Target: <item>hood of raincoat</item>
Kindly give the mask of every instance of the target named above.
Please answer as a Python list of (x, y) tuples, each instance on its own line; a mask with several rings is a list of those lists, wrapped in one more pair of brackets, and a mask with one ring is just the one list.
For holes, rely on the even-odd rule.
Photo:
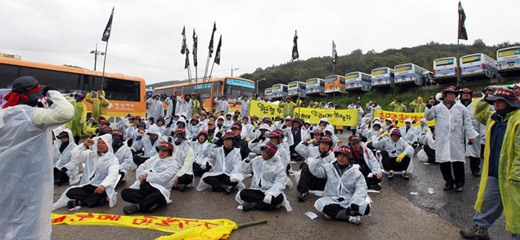
[(330, 123), (328, 119), (328, 118), (325, 117), (321, 119), (320, 120), (318, 124), (322, 122), (322, 121), (327, 123), (327, 125), (330, 125)]
[(112, 142), (112, 138), (111, 134), (104, 134), (104, 135), (97, 137), (96, 137), (92, 139), (96, 142), (90, 147), (92, 150), (92, 151), (97, 152), (97, 145), (98, 141), (100, 138), (104, 141), (108, 148), (107, 154), (109, 152), (113, 154)]

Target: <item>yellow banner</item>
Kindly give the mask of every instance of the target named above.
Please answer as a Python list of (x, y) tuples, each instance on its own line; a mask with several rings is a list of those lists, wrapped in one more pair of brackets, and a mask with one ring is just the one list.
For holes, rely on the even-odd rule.
[(226, 219), (204, 220), (147, 216), (124, 216), (108, 214), (86, 213), (76, 213), (72, 215), (62, 215), (52, 213), (52, 225), (62, 224), (73, 225), (98, 225), (117, 226), (137, 228), (147, 229), (161, 231), (175, 234), (158, 238), (159, 239), (223, 239), (228, 238), (232, 230), (237, 229), (237, 225), (232, 221)]
[[(325, 117), (329, 120), (332, 125), (343, 126), (356, 126), (358, 119), (358, 111), (350, 109), (343, 110), (327, 109), (301, 108), (295, 108), (293, 118), (299, 117), (305, 120), (303, 121), (309, 120), (311, 123), (318, 124), (320, 119)], [(283, 108), (279, 108), (277, 104), (268, 103), (259, 101), (252, 100), (250, 106), (250, 117), (255, 115), (261, 118), (266, 115), (273, 119), (277, 116), (283, 117)]]
[[(416, 123), (412, 125), (415, 126), (419, 126), (419, 120), (423, 118), (424, 118), (424, 113), (411, 113), (393, 112), (381, 110), (374, 110), (374, 118), (378, 118), (381, 120), (382, 124), (386, 124), (384, 122), (386, 118), (392, 118), (393, 123), (397, 122), (398, 121), (397, 127), (401, 127), (405, 126), (404, 121), (409, 118)], [(434, 120), (426, 122), (428, 126), (435, 126), (435, 120)]]

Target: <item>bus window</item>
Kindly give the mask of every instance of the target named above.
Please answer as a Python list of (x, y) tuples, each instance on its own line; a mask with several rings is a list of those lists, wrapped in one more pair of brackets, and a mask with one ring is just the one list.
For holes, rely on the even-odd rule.
[(11, 88), (11, 86), (10, 85), (13, 80), (19, 77), (19, 71), (20, 67), (16, 66), (0, 64), (0, 73), (2, 73), (2, 81), (0, 81), (0, 88)]

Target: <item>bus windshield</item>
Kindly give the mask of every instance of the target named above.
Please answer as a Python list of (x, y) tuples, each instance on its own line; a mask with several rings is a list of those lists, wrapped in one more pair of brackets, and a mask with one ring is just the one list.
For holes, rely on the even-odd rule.
[(326, 79), (326, 82), (332, 82), (337, 80), (337, 77), (330, 77)]

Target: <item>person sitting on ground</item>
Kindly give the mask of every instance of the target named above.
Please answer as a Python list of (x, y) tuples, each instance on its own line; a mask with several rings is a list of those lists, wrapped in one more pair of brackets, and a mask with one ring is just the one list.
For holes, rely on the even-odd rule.
[(235, 137), (231, 132), (227, 132), (222, 136), (223, 144), (221, 147), (216, 147), (215, 143), (219, 141), (218, 137), (214, 138), (210, 146), (205, 150), (204, 155), (209, 158), (215, 159), (215, 163), (213, 172), (207, 172), (203, 174), (197, 188), (198, 191), (202, 191), (209, 186), (213, 192), (223, 192), (230, 193), (240, 182), (243, 178), (243, 175), (239, 173), (239, 170), (242, 159), (240, 153), (240, 149), (233, 147)]
[(404, 121), (405, 125), (406, 126), (402, 127), (399, 129), (402, 135), (402, 138), (410, 145), (414, 148), (418, 147), (418, 141), (417, 143), (418, 138), (418, 134), (416, 130), (417, 129), (412, 126), (412, 120), (409, 118)]
[(377, 149), (381, 150), (382, 162), (383, 167), (388, 173), (387, 177), (391, 180), (394, 176), (394, 171), (401, 171), (401, 175), (405, 180), (409, 179), (409, 175), (407, 171), (412, 157), (414, 153), (414, 149), (403, 139), (401, 138), (401, 134), (399, 129), (395, 128), (391, 131), (389, 138), (388, 135), (384, 135), (376, 140), (372, 145)]
[(390, 128), (393, 124), (393, 122), (392, 118), (387, 118), (385, 119), (385, 123), (382, 127), (383, 130), (388, 132)]
[(190, 134), (187, 135), (192, 136), (197, 136), (199, 133), (201, 129), (202, 131), (203, 124), (200, 123), (199, 119), (195, 116), (190, 120), (190, 124), (186, 127), (186, 131)]
[(78, 168), (79, 168), (77, 160), (71, 157), (71, 151), (78, 146), (74, 142), (72, 131), (68, 129), (65, 129), (56, 136), (57, 140), (56, 139), (53, 145), (54, 147), (54, 185), (61, 186), (67, 184), (71, 185), (77, 183), (79, 180), (80, 176), (78, 172)]
[(192, 141), (188, 142), (193, 150), (194, 151), (194, 155), (193, 172), (195, 176), (202, 176), (206, 172), (211, 171), (212, 167), (211, 159), (207, 157), (203, 154), (210, 145), (208, 138), (208, 131), (202, 129), (197, 137), (197, 138)]
[(121, 176), (119, 183), (126, 181), (129, 171), (135, 169), (136, 167), (133, 161), (133, 157), (131, 149), (124, 143), (124, 135), (121, 131), (115, 130), (112, 133), (112, 146), (114, 153), (118, 160), (120, 168), (119, 169), (119, 173)]
[(311, 145), (306, 141), (302, 142), (296, 147), (296, 151), (303, 157), (306, 158), (307, 163), (303, 166), (297, 188), (298, 192), (299, 192), (298, 199), (300, 202), (304, 202), (308, 197), (309, 190), (323, 190), (325, 186), (326, 180), (325, 178), (317, 176), (316, 170), (318, 169), (312, 167), (320, 165), (308, 165), (313, 161), (318, 161), (324, 163), (329, 163), (335, 160), (333, 155), (330, 151), (333, 143), (331, 138), (328, 136), (324, 136), (320, 138), (318, 146)]
[(382, 187), (378, 184), (382, 181), (381, 167), (379, 163), (372, 152), (366, 148), (362, 146), (360, 137), (355, 136), (351, 136), (349, 139), (349, 145), (352, 152), (353, 160), (352, 162), (359, 165), (359, 169), (363, 175), (367, 184), (368, 188), (376, 191), (380, 191)]
[(231, 128), (235, 122), (232, 118), (233, 114), (230, 112), (228, 112), (225, 117), (224, 125), (226, 128), (227, 129)]
[(425, 152), (428, 158), (427, 163), (429, 164), (436, 163), (435, 152), (435, 127), (431, 126), (428, 131), (423, 132), (419, 137), (419, 143), (423, 145), (423, 149)]
[(174, 153), (173, 158), (177, 163), (178, 168), (176, 171), (175, 180), (173, 185), (173, 189), (177, 189), (182, 192), (189, 186), (192, 186), (194, 178), (193, 173), (194, 152), (190, 145), (186, 142), (186, 130), (182, 128), (177, 128), (174, 134), (174, 146), (175, 150)]
[(327, 162), (311, 161), (309, 165), (314, 169), (317, 176), (326, 179), (324, 195), (315, 202), (314, 207), (328, 219), (333, 219), (345, 221), (358, 225), (360, 224), (360, 215), (368, 215), (370, 211), (370, 204), (367, 200), (367, 187), (365, 179), (359, 169), (359, 165), (353, 163), (353, 157), (350, 149), (346, 146), (341, 146), (333, 152), (336, 155), (333, 162)]
[[(115, 189), (119, 175), (119, 164), (117, 159), (113, 153), (112, 146), (112, 135), (106, 134), (101, 136), (86, 140), (83, 144), (78, 145), (71, 153), (72, 158), (78, 161), (79, 164), (86, 163), (83, 171), (83, 175), (79, 186), (70, 187), (65, 191), (57, 202), (53, 204), (53, 209), (57, 209), (66, 206), (70, 211), (74, 211), (86, 206), (90, 208), (103, 205), (108, 197), (109, 206), (113, 207), (117, 201)], [(88, 146), (91, 150), (85, 150)]]
[(173, 147), (170, 143), (161, 143), (157, 148), (158, 154), (147, 160), (136, 169), (136, 180), (133, 185), (122, 190), (121, 195), (123, 200), (132, 204), (123, 207), (123, 212), (127, 215), (137, 212), (149, 213), (162, 206), (171, 202), (170, 198), (171, 190), (175, 179), (174, 177), (178, 169), (177, 161), (174, 160), (172, 155)]
[[(132, 149), (134, 155), (133, 158), (134, 163), (138, 166), (151, 157), (156, 156), (157, 152), (155, 147), (159, 146), (162, 139), (161, 134), (155, 126), (151, 126), (149, 130), (146, 134), (146, 137), (144, 131), (140, 131), (131, 149)], [(143, 151), (143, 156), (136, 155), (139, 151)]]
[(250, 188), (243, 189), (236, 194), (236, 201), (243, 205), (243, 211), (255, 210), (272, 210), (277, 206), (284, 202), (285, 197), (283, 193), (288, 178), (285, 171), (284, 172), (285, 164), (279, 159), (278, 150), (278, 146), (272, 142), (269, 142), (262, 147), (262, 155), (255, 158), (256, 154), (252, 154), (241, 163), (240, 170), (241, 174), (251, 174), (253, 175)]
[(364, 136), (366, 138), (367, 146), (368, 148), (373, 150), (374, 148), (372, 145), (372, 144), (380, 135), (383, 130), (382, 130), (380, 121), (377, 119), (373, 121), (372, 128), (367, 128), (363, 134), (363, 138)]

